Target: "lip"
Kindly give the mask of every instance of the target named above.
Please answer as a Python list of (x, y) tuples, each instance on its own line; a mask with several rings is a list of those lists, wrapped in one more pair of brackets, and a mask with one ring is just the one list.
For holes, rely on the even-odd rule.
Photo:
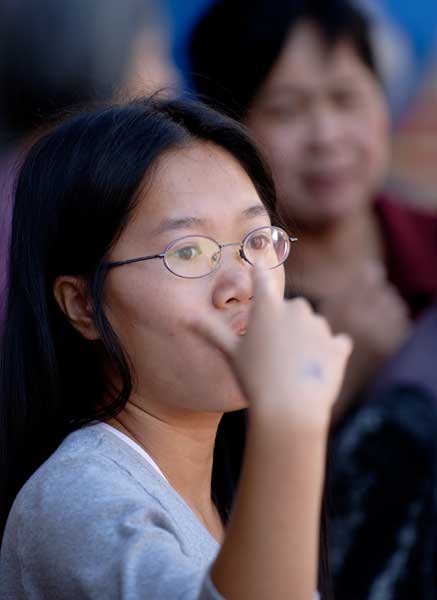
[(331, 198), (334, 193), (334, 197), (339, 194), (342, 194), (349, 189), (349, 186), (355, 179), (348, 176), (340, 176), (336, 175), (334, 176), (311, 176), (303, 179), (303, 185), (307, 191), (319, 200)]
[(231, 318), (230, 322), (230, 326), (232, 330), (235, 334), (240, 336), (245, 335), (247, 331), (248, 319), (248, 312), (239, 312)]
[(317, 186), (317, 185), (321, 186), (324, 185), (329, 186), (338, 185), (348, 181), (353, 177), (353, 169), (350, 167), (344, 167), (340, 168), (316, 169), (306, 172), (303, 176), (305, 181), (310, 184)]

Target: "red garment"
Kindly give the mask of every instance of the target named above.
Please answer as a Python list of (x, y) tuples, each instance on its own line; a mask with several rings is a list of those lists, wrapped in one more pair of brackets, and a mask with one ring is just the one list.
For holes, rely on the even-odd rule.
[(375, 209), (379, 219), (386, 248), (386, 263), (389, 280), (399, 291), (409, 306), (413, 317), (417, 316), (437, 300), (437, 213), (421, 210), (385, 197), (379, 197), (375, 204)]

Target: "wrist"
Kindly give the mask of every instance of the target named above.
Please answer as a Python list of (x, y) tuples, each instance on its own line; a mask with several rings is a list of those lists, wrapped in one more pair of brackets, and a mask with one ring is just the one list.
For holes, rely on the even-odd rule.
[(307, 414), (302, 414), (301, 408), (291, 404), (285, 408), (272, 405), (272, 403), (259, 402), (250, 404), (249, 411), (249, 421), (250, 427), (262, 431), (265, 435), (276, 436), (291, 436), (296, 440), (301, 438), (306, 440), (310, 439), (325, 444), (327, 438), (331, 420), (331, 410), (316, 408), (311, 412), (307, 411)]

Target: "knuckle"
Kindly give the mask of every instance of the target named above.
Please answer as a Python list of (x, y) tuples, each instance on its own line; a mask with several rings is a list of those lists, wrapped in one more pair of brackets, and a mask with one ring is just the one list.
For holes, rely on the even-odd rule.
[(331, 327), (329, 321), (324, 316), (319, 314), (315, 314), (313, 318), (314, 318), (314, 322), (317, 323), (317, 324), (322, 331), (328, 334), (331, 334)]
[(298, 297), (290, 301), (291, 306), (297, 311), (304, 313), (305, 312), (310, 312), (312, 311), (311, 307), (309, 303), (306, 299), (302, 297)]

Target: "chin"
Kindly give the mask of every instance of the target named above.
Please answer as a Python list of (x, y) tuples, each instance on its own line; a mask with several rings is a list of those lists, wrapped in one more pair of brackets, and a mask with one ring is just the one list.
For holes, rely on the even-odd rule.
[(240, 400), (229, 403), (229, 405), (227, 405), (226, 403), (224, 412), (228, 413), (231, 412), (239, 411), (240, 410), (249, 408), (249, 402), (244, 398), (240, 398)]
[(223, 389), (222, 392), (217, 399), (217, 402), (210, 402), (207, 410), (214, 412), (228, 413), (238, 411), (249, 407), (249, 403), (247, 399), (240, 390), (234, 390), (228, 390), (227, 394)]
[(360, 204), (359, 202), (355, 202), (349, 198), (343, 202), (339, 199), (330, 203), (326, 202), (323, 206), (322, 204), (309, 214), (302, 218), (302, 222), (305, 223), (308, 228), (327, 227), (331, 226), (340, 221), (354, 214), (357, 210)]

